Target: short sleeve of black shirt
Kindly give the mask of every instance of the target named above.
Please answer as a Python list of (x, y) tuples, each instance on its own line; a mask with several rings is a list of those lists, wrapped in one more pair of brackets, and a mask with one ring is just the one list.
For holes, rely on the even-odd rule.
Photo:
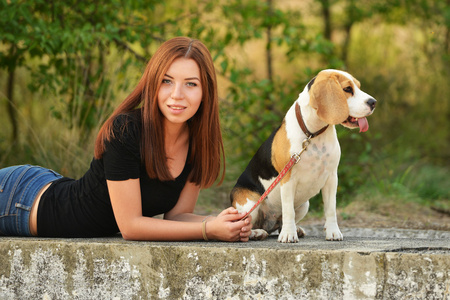
[(136, 179), (140, 177), (141, 156), (140, 155), (140, 120), (138, 120), (140, 114), (129, 114), (127, 115), (120, 115), (114, 120), (113, 127), (113, 138), (109, 141), (105, 141), (105, 151), (103, 155), (103, 158), (105, 177), (108, 180), (116, 181), (132, 179)]

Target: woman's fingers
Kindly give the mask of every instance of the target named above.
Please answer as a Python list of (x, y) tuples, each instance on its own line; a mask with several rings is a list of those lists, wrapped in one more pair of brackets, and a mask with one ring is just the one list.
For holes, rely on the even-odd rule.
[(245, 224), (241, 229), (240, 237), (240, 241), (245, 242), (247, 242), (248, 241), (251, 234), (252, 225), (251, 220), (251, 216), (250, 216), (244, 220), (244, 224)]
[(233, 233), (237, 235), (236, 237), (236, 241), (240, 241), (244, 242), (248, 241), (251, 234), (252, 225), (249, 219), (245, 219), (245, 220), (235, 222), (231, 222), (231, 226), (233, 226)]
[(245, 213), (239, 213), (238, 210), (232, 207), (229, 207), (220, 213), (215, 220), (210, 222), (215, 224), (211, 228), (213, 231), (218, 230), (221, 232), (217, 232), (217, 238), (224, 241), (231, 241), (229, 242), (241, 241), (245, 242), (249, 240), (249, 237), (251, 233), (252, 224), (251, 223), (251, 216), (248, 216), (245, 220), (241, 220)]
[(226, 209), (221, 212), (218, 216), (219, 217), (223, 216), (228, 215), (238, 214), (238, 210), (237, 209), (233, 207), (230, 207)]

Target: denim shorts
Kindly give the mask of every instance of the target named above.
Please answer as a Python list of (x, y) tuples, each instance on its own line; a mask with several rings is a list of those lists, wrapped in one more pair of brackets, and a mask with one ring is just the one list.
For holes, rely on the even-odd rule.
[(61, 175), (51, 170), (37, 166), (25, 165), (20, 166), (14, 166), (0, 169), (0, 235), (9, 236), (31, 236), (29, 225), (29, 216), (34, 201), (37, 195), (45, 185), (62, 177)]

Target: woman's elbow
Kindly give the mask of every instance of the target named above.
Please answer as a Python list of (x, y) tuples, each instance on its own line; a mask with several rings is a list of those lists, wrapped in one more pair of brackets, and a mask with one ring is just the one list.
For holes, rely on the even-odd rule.
[(131, 236), (130, 235), (123, 232), (121, 232), (122, 238), (125, 240), (130, 241), (137, 240)]
[(122, 226), (122, 228), (119, 228), (123, 239), (131, 241), (142, 240), (142, 236), (140, 235), (138, 231), (131, 226)]

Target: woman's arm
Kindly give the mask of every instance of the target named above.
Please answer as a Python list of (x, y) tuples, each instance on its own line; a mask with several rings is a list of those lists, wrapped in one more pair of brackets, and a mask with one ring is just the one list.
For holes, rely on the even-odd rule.
[[(116, 221), (124, 239), (131, 240), (197, 240), (203, 238), (202, 231), (202, 221), (205, 217), (197, 216), (192, 214), (196, 201), (200, 189), (191, 183), (187, 183), (181, 194), (177, 205), (169, 212), (165, 216), (164, 220), (142, 216), (142, 209), (140, 187), (139, 179), (130, 179), (123, 181), (113, 181), (107, 180), (107, 184)], [(225, 209), (216, 219), (207, 221), (206, 230), (208, 238), (226, 241), (247, 241), (250, 233), (251, 225), (250, 220), (242, 221), (238, 221), (241, 216), (234, 208)]]
[(175, 206), (168, 212), (164, 214), (164, 219), (171, 220), (179, 221), (196, 222), (201, 222), (206, 217), (193, 214), (194, 209), (200, 192), (200, 187), (188, 181), (181, 192), (178, 200)]

